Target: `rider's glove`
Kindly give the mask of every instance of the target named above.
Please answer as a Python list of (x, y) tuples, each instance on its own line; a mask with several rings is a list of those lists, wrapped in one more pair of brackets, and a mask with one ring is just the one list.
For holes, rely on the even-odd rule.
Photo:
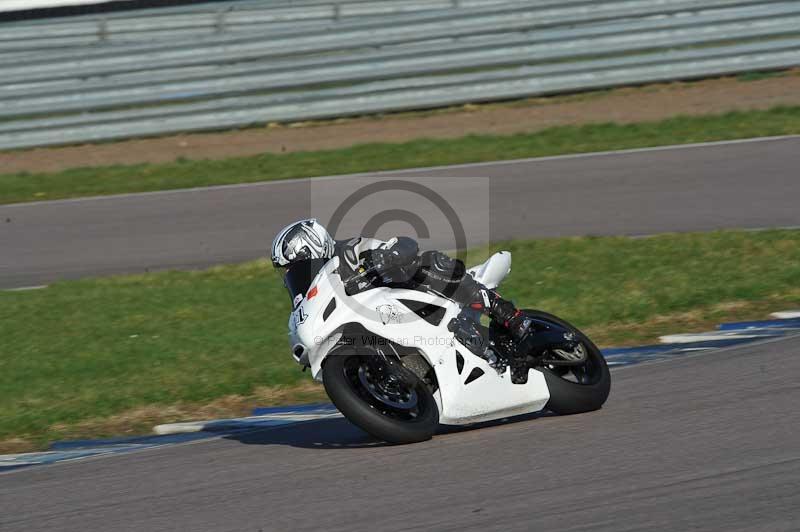
[(399, 282), (406, 282), (410, 280), (416, 270), (418, 247), (417, 243), (412, 239), (407, 237), (398, 237), (389, 240), (384, 248), (371, 250), (365, 256), (365, 267), (373, 269), (376, 276), (380, 278), (384, 283)]
[(379, 249), (368, 251), (365, 262), (365, 266), (369, 269), (373, 269), (379, 272), (385, 271), (393, 268), (392, 259), (389, 250)]
[(396, 237), (388, 241), (385, 250), (385, 259), (389, 267), (404, 267), (412, 265), (416, 260), (418, 255), (419, 249), (417, 242), (409, 237)]

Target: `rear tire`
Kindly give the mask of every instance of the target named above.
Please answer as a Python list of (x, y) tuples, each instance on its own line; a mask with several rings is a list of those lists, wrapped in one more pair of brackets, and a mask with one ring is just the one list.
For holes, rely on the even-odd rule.
[(429, 440), (437, 429), (439, 420), (438, 407), (427, 385), (413, 375), (407, 376), (416, 380), (411, 385), (416, 395), (417, 405), (413, 416), (397, 413), (390, 408), (371, 399), (366, 391), (352, 375), (353, 366), (362, 363), (363, 357), (372, 355), (362, 355), (355, 349), (344, 347), (329, 355), (325, 360), (322, 372), (324, 386), (327, 394), (340, 412), (351, 422), (374, 437), (390, 443), (401, 444), (414, 443)]
[(545, 407), (555, 413), (565, 415), (574, 414), (596, 410), (602, 407), (610, 392), (611, 378), (607, 364), (599, 349), (585, 334), (569, 323), (551, 314), (535, 310), (525, 310), (525, 314), (534, 318), (551, 322), (574, 333), (577, 340), (583, 344), (587, 352), (587, 364), (592, 371), (592, 378), (590, 382), (584, 383), (573, 382), (566, 379), (556, 371), (547, 367), (541, 368), (550, 393), (550, 398)]

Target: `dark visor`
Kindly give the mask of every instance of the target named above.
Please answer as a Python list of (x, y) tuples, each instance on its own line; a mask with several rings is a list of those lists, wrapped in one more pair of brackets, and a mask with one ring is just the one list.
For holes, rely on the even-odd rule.
[(290, 264), (286, 269), (284, 276), (284, 283), (289, 293), (291, 300), (294, 302), (297, 295), (301, 294), (305, 295), (311, 286), (311, 283), (327, 261), (327, 259), (307, 259)]

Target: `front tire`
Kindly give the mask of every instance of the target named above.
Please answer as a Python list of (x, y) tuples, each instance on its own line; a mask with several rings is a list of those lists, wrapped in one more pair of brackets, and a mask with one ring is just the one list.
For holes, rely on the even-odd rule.
[(564, 370), (557, 367), (547, 367), (541, 368), (550, 393), (550, 398), (545, 408), (557, 414), (567, 415), (597, 410), (605, 403), (610, 392), (611, 378), (607, 364), (599, 349), (585, 334), (569, 323), (551, 314), (535, 310), (524, 310), (525, 314), (535, 319), (553, 323), (574, 333), (576, 338), (585, 347), (587, 354), (587, 359), (585, 365), (576, 369), (576, 375), (570, 380)]
[(408, 381), (408, 390), (403, 396), (408, 397), (413, 394), (414, 402), (413, 406), (407, 408), (400, 402), (393, 402), (383, 398), (371, 388), (364, 371), (368, 358), (377, 354), (362, 354), (356, 349), (346, 347), (338, 349), (326, 358), (322, 370), (323, 383), (327, 394), (340, 412), (351, 422), (374, 437), (390, 443), (401, 444), (421, 442), (430, 439), (438, 426), (439, 416), (437, 405), (427, 385), (412, 374), (405, 376)]

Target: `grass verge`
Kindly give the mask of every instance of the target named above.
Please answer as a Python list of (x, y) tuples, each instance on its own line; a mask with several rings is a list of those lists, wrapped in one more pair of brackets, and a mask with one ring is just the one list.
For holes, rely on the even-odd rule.
[(766, 136), (800, 134), (800, 107), (779, 107), (765, 111), (734, 112), (720, 115), (674, 118), (657, 122), (623, 125), (613, 123), (549, 128), (536, 133), (505, 136), (468, 136), (456, 139), (422, 139), (400, 144), (366, 144), (338, 150), (271, 154), (222, 160), (185, 160), (164, 164), (78, 168), (50, 174), (21, 173), (0, 175), (0, 204), (96, 195), (162, 190), (385, 170), (621, 149)]
[[(165, 272), (58, 283), (39, 291), (0, 293), (0, 448), (6, 451), (40, 448), (53, 439), (106, 436), (148, 432), (154, 423), (245, 413), (251, 406), (323, 399), (323, 392), (301, 373), (289, 355), (284, 329), (290, 304), (278, 276), (264, 261), (191, 272)], [(758, 232), (724, 232), (664, 235), (650, 238), (573, 238), (518, 241), (471, 251), (471, 261), (479, 261), (497, 248), (511, 249), (515, 268), (502, 289), (522, 306), (540, 308), (556, 313), (582, 327), (601, 345), (622, 345), (653, 340), (658, 334), (702, 329), (722, 320), (762, 317), (771, 311), (800, 304), (800, 231), (778, 230)]]

